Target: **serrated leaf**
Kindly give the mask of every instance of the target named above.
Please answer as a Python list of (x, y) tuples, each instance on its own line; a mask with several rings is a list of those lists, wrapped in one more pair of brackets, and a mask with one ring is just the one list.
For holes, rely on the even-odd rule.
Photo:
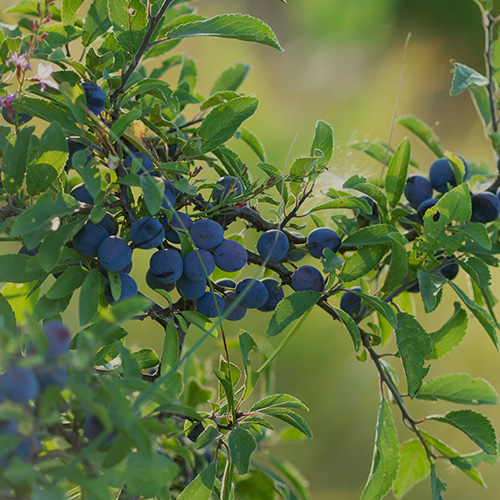
[(393, 310), (389, 304), (376, 297), (351, 289), (350, 292), (362, 298), (368, 306), (375, 310), (384, 317), (393, 328), (396, 328), (397, 324), (397, 320), (396, 315)]
[(482, 379), (473, 379), (470, 375), (464, 374), (453, 374), (440, 377), (423, 383), (417, 394), (417, 399), (424, 399), (434, 401), (440, 399), (460, 404), (480, 405), (485, 404), (498, 404), (498, 395), (492, 386), (486, 381)]
[(56, 194), (48, 192), (41, 195), (34, 204), (17, 217), (12, 226), (11, 233), (12, 237), (23, 236), (38, 231), (51, 223), (54, 218), (69, 215), (79, 206), (79, 202), (69, 195), (61, 193)]
[(75, 19), (77, 11), (83, 2), (83, 0), (62, 0), (61, 19), (64, 25), (72, 25)]
[(485, 416), (471, 410), (458, 410), (449, 412), (444, 415), (436, 415), (427, 417), (428, 420), (435, 420), (453, 426), (464, 433), (486, 453), (490, 455), (496, 455), (498, 451), (496, 436), (496, 432), (490, 420)]
[(375, 244), (375, 245), (363, 247), (356, 251), (348, 258), (343, 266), (338, 278), (344, 282), (350, 282), (362, 277), (363, 277), (377, 266), (384, 257), (387, 251), (387, 244)]
[(464, 233), (471, 238), (475, 242), (488, 250), (492, 249), (492, 244), (488, 234), (488, 232), (484, 224), (472, 222), (467, 222), (464, 226), (457, 228), (451, 228), (451, 230)]
[(399, 468), (400, 459), (399, 452), (399, 444), (395, 427), (390, 408), (387, 402), (382, 398), (377, 420), (375, 443), (372, 465), (368, 480), (361, 495), (361, 500), (379, 500), (383, 498), (391, 488), (396, 479)]
[(312, 439), (312, 432), (310, 428), (305, 419), (293, 411), (289, 409), (281, 407), (268, 407), (259, 411), (262, 413), (272, 416), (281, 420), (287, 423), (302, 432), (303, 434)]
[(400, 352), (408, 386), (408, 394), (413, 398), (420, 387), (430, 367), (424, 368), (425, 359), (432, 351), (432, 341), (429, 335), (412, 315), (402, 312), (397, 314), (397, 326), (395, 330), (397, 344)]
[(488, 86), (489, 82), (488, 78), (472, 68), (453, 60), (451, 61), (454, 66), (454, 71), (451, 88), (450, 89), (450, 95), (454, 96), (463, 92), (472, 86)]
[(357, 197), (343, 196), (327, 202), (317, 205), (309, 210), (308, 214), (310, 214), (321, 210), (342, 209), (361, 209), (362, 212), (368, 215), (372, 214), (372, 208), (366, 200)]
[(236, 39), (255, 42), (283, 50), (276, 36), (269, 26), (260, 20), (248, 15), (240, 14), (223, 14), (209, 19), (189, 22), (180, 25), (175, 27), (166, 34), (167, 38), (171, 39), (202, 36), (212, 36)]
[(451, 318), (438, 330), (430, 334), (433, 344), (433, 352), (427, 356), (427, 359), (437, 359), (445, 355), (461, 343), (467, 332), (468, 322), (467, 313), (461, 308), (459, 303), (455, 302), (454, 305), (454, 312)]
[(0, 283), (28, 283), (42, 278), (46, 276), (46, 272), (42, 269), (30, 270), (27, 267), (31, 260), (31, 256), (20, 254), (6, 254), (4, 255), (0, 255)]
[(269, 323), (266, 335), (269, 337), (273, 337), (279, 334), (293, 322), (301, 317), (310, 309), (315, 305), (322, 295), (321, 293), (310, 290), (304, 291), (295, 292), (281, 300), (276, 309)]
[(267, 162), (267, 156), (263, 144), (260, 140), (255, 134), (245, 127), (241, 127), (241, 134), (240, 138), (253, 150), (258, 157), (261, 162)]
[(203, 153), (209, 152), (219, 147), (232, 137), (243, 122), (251, 116), (256, 111), (259, 102), (257, 98), (253, 97), (240, 97), (219, 105), (214, 108), (205, 118), (202, 124), (198, 130), (198, 135), (203, 141), (201, 148)]
[(437, 306), (441, 300), (442, 288), (447, 281), (443, 276), (422, 271), (418, 271), (417, 275), (418, 277), (419, 287), (425, 310), (428, 313), (433, 311)]
[(250, 412), (256, 411), (260, 411), (266, 408), (276, 407), (294, 409), (300, 409), (306, 411), (310, 410), (299, 399), (293, 396), (286, 394), (273, 394), (263, 398), (259, 401), (251, 408)]
[(231, 455), (231, 458), (239, 473), (240, 474), (245, 474), (250, 470), (251, 457), (258, 447), (256, 440), (250, 432), (240, 427), (238, 427), (230, 431), (228, 438), (228, 444)]
[(316, 123), (315, 130), (310, 152), (311, 157), (317, 156), (317, 150), (321, 151), (322, 155), (321, 163), (328, 164), (332, 158), (334, 145), (334, 135), (332, 127), (326, 122), (322, 120), (318, 120)]
[(407, 115), (398, 119), (397, 123), (403, 126), (415, 134), (424, 144), (428, 146), (430, 150), (434, 152), (439, 158), (444, 156), (444, 151), (437, 136), (428, 125), (418, 118), (412, 115)]
[(335, 312), (341, 321), (347, 329), (350, 335), (354, 345), (355, 351), (357, 352), (360, 350), (362, 343), (361, 335), (358, 327), (356, 323), (348, 313), (339, 308), (332, 306)]
[(372, 183), (367, 181), (364, 177), (357, 175), (353, 175), (344, 182), (343, 187), (349, 189), (354, 189), (369, 196), (374, 200), (375, 200), (380, 210), (385, 214), (387, 211), (387, 200), (386, 195), (383, 190), (376, 185)]
[(389, 165), (385, 181), (385, 186), (389, 205), (393, 208), (397, 205), (403, 193), (406, 182), (408, 167), (411, 156), (411, 144), (407, 137), (399, 145), (394, 154)]
[(170, 109), (175, 116), (179, 113), (179, 100), (173, 95), (173, 91), (168, 83), (162, 80), (153, 78), (147, 78), (131, 86), (125, 93), (122, 105), (128, 102), (137, 96), (147, 94), (151, 95), (163, 101)]
[(495, 323), (493, 319), (489, 313), (481, 307), (474, 301), (467, 296), (456, 284), (450, 281), (449, 284), (454, 289), (457, 294), (483, 327), (493, 342), (496, 348), (498, 349), (498, 343), (497, 328)]
[(437, 475), (435, 469), (435, 465), (436, 464), (432, 463), (430, 472), (431, 482), (431, 500), (444, 500), (444, 499), (441, 493), (446, 490), (446, 485)]
[(142, 116), (142, 111), (139, 109), (135, 109), (123, 114), (114, 122), (109, 131), (110, 137), (114, 140), (119, 140), (124, 133), (131, 124)]
[(107, 0), (94, 0), (91, 5), (86, 15), (83, 28), (84, 32), (82, 38), (82, 42), (85, 47), (87, 47), (96, 39), (103, 34), (107, 32), (111, 25), (111, 22), (108, 16), (107, 7)]
[(17, 192), (22, 184), (27, 167), (30, 149), (30, 145), (34, 127), (27, 127), (20, 130), (17, 135), (12, 138), (12, 142), (9, 142), (2, 158), (2, 169), (3, 187), (8, 193), (13, 194)]
[(390, 236), (392, 250), (391, 255), (391, 259), (385, 281), (381, 291), (388, 293), (394, 290), (403, 284), (409, 271), (408, 260), (408, 255), (404, 245), (399, 241), (397, 236), (393, 233)]
[(400, 450), (400, 456), (401, 458), (399, 471), (393, 487), (396, 498), (402, 498), (411, 488), (424, 479), (430, 474), (430, 463), (425, 450), (421, 442), (417, 439), (413, 439), (402, 444)]
[(177, 498), (177, 500), (209, 500), (213, 490), (215, 482), (217, 469), (216, 462), (212, 462), (197, 476), (186, 487)]
[(458, 263), (461, 268), (465, 270), (475, 282), (479, 288), (485, 288), (489, 286), (491, 281), (491, 274), (488, 265), (482, 260), (476, 257), (471, 256), (458, 259)]
[(140, 177), (140, 183), (143, 194), (143, 198), (150, 214), (154, 216), (158, 213), (162, 205), (165, 186), (163, 181), (157, 177), (146, 174)]
[(236, 91), (246, 78), (251, 68), (250, 64), (242, 63), (236, 63), (225, 70), (217, 79), (210, 91), (210, 95), (223, 91)]
[(130, 54), (135, 55), (138, 51), (143, 41), (148, 21), (146, 6), (139, 0), (108, 0), (108, 15), (113, 27), (114, 34), (121, 47)]
[(100, 296), (103, 289), (103, 283), (101, 275), (97, 269), (92, 269), (87, 275), (81, 287), (79, 303), (79, 322), (81, 327), (91, 322), (97, 313), (100, 300)]
[(321, 262), (324, 268), (324, 273), (329, 274), (334, 272), (338, 269), (344, 264), (345, 260), (330, 249), (326, 247), (323, 251), (323, 255), (321, 258)]
[(72, 294), (75, 290), (81, 286), (88, 273), (78, 266), (71, 266), (64, 271), (57, 279), (47, 292), (46, 295), (49, 299), (59, 299)]
[(392, 241), (390, 235), (398, 230), (395, 227), (387, 224), (374, 224), (360, 229), (352, 234), (342, 241), (342, 245), (348, 247), (366, 246), (367, 245), (371, 246), (379, 243), (383, 243)]
[(0, 291), (0, 328), (9, 330), (12, 334), (16, 332), (16, 316), (13, 309), (4, 295)]

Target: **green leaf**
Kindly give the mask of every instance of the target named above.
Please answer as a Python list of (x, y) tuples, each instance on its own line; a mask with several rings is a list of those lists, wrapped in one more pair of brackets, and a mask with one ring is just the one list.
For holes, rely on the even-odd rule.
[(44, 239), (40, 247), (38, 254), (41, 266), (45, 271), (49, 272), (58, 264), (62, 251), (66, 244), (80, 229), (83, 226), (84, 220), (79, 220), (72, 223), (66, 223), (62, 225), (55, 231), (50, 232)]
[(294, 487), (299, 494), (302, 500), (309, 500), (310, 496), (307, 489), (308, 487), (308, 481), (294, 465), (287, 461), (279, 458), (273, 457), (268, 455), (267, 458), (286, 478)]
[(392, 233), (390, 237), (392, 249), (389, 267), (384, 284), (382, 288), (382, 292), (389, 293), (403, 284), (409, 271), (408, 260), (408, 254), (404, 245), (398, 239), (399, 233), (397, 234)]
[(46, 296), (42, 296), (35, 305), (33, 309), (33, 314), (36, 320), (39, 321), (57, 315), (62, 312), (65, 311), (69, 304), (71, 297), (69, 294), (68, 296), (58, 299), (50, 299)]
[(389, 205), (393, 208), (397, 205), (403, 193), (406, 182), (409, 162), (411, 157), (411, 144), (407, 137), (400, 144), (394, 154), (389, 166), (386, 177), (385, 184)]
[(348, 313), (339, 308), (332, 306), (335, 312), (341, 321), (347, 329), (350, 335), (354, 345), (355, 351), (357, 352), (360, 350), (362, 343), (361, 335), (358, 327), (356, 323)]
[(210, 95), (212, 95), (222, 91), (236, 91), (246, 78), (251, 68), (250, 64), (242, 63), (236, 63), (225, 70), (218, 78), (210, 91)]
[(215, 425), (208, 425), (204, 430), (197, 439), (195, 447), (198, 450), (202, 449), (209, 445), (218, 438), (221, 434)]
[(459, 410), (449, 412), (444, 415), (436, 415), (427, 417), (428, 420), (435, 420), (453, 426), (464, 433), (486, 453), (489, 455), (496, 455), (498, 451), (496, 436), (496, 432), (490, 420), (485, 416), (471, 410)]
[(491, 274), (488, 265), (482, 260), (476, 257), (471, 256), (458, 259), (458, 263), (471, 277), (476, 283), (479, 288), (486, 288), (490, 285), (491, 279)]
[(258, 447), (256, 440), (250, 432), (240, 427), (238, 427), (230, 431), (228, 438), (228, 444), (231, 454), (231, 458), (239, 473), (240, 474), (246, 474), (250, 470), (251, 457)]
[(118, 42), (123, 49), (133, 55), (135, 55), (143, 42), (148, 22), (146, 6), (139, 0), (108, 0), (108, 12), (109, 18), (113, 27), (114, 34)]
[(350, 282), (362, 277), (375, 268), (384, 257), (387, 251), (387, 244), (375, 244), (375, 245), (363, 247), (352, 254), (346, 261), (339, 275), (339, 279), (345, 282)]
[(397, 123), (398, 123), (412, 132), (432, 151), (440, 158), (444, 156), (444, 151), (437, 136), (428, 125), (418, 118), (412, 115), (407, 115), (398, 119)]
[(0, 329), (4, 328), (10, 331), (11, 333), (15, 333), (17, 328), (16, 325), (16, 316), (11, 306), (3, 294), (0, 291)]
[(435, 469), (435, 465), (436, 464), (432, 463), (430, 472), (431, 480), (431, 500), (445, 500), (441, 493), (446, 490), (446, 485), (437, 475)]
[(334, 145), (334, 135), (332, 127), (326, 122), (321, 120), (317, 120), (313, 140), (311, 147), (310, 155), (311, 157), (318, 156), (318, 149), (322, 154), (322, 164), (328, 164), (332, 158)]
[(19, 254), (7, 254), (5, 255), (0, 255), (0, 283), (28, 283), (42, 278), (46, 276), (46, 272), (42, 269), (31, 270), (27, 269), (27, 265), (31, 262), (32, 258), (27, 255)]
[(369, 477), (361, 496), (361, 500), (380, 500), (387, 494), (396, 479), (398, 473), (400, 461), (399, 450), (399, 444), (394, 423), (388, 403), (382, 398), (377, 420), (375, 443), (372, 465)]
[(141, 176), (140, 179), (141, 188), (143, 193), (143, 197), (150, 215), (156, 215), (159, 211), (162, 205), (165, 187), (163, 181), (156, 177), (147, 174)]
[(224, 14), (209, 19), (190, 22), (185, 23), (175, 27), (167, 33), (166, 37), (170, 39), (203, 36), (212, 36), (237, 39), (245, 41), (251, 41), (270, 46), (283, 51), (276, 36), (269, 26), (260, 20), (250, 16), (241, 14)]
[(427, 356), (427, 359), (437, 359), (445, 355), (461, 343), (467, 332), (468, 322), (467, 313), (461, 307), (459, 303), (455, 302), (454, 305), (454, 312), (451, 318), (438, 330), (430, 334), (433, 344), (433, 352)]
[(84, 47), (90, 46), (98, 37), (107, 32), (111, 26), (111, 22), (108, 16), (107, 7), (107, 0), (94, 0), (91, 5), (86, 15), (83, 28), (84, 32), (82, 40)]
[(84, 0), (62, 0), (61, 18), (64, 25), (72, 25), (76, 17), (77, 12)]
[(176, 328), (175, 324), (170, 320), (167, 324), (165, 331), (165, 336), (162, 356), (161, 375), (165, 375), (170, 367), (174, 366), (179, 356), (179, 335)]
[(253, 150), (258, 157), (261, 162), (266, 162), (267, 156), (265, 151), (264, 146), (260, 140), (255, 134), (245, 127), (241, 127), (241, 134), (240, 138)]
[(205, 118), (198, 130), (198, 136), (204, 140), (201, 147), (202, 152), (207, 153), (219, 147), (232, 137), (244, 121), (254, 114), (258, 106), (259, 100), (254, 97), (240, 97), (219, 105), (214, 108)]
[(134, 121), (138, 119), (142, 116), (142, 111), (139, 109), (135, 109), (131, 111), (122, 115), (114, 122), (109, 131), (110, 137), (115, 140), (119, 140), (124, 133), (127, 129), (132, 123)]
[(489, 128), (491, 124), (491, 120), (490, 101), (487, 88), (473, 85), (467, 88), (470, 92), (470, 93), (477, 112), (481, 119), (485, 128)]
[(46, 295), (49, 299), (57, 299), (65, 297), (72, 294), (75, 290), (81, 286), (88, 273), (78, 266), (71, 266), (64, 271), (57, 279), (47, 292)]
[(136, 360), (142, 370), (151, 368), (155, 367), (159, 365), (160, 360), (158, 356), (154, 350), (150, 348), (145, 348), (138, 351), (132, 353), (132, 358)]
[[(424, 217), (424, 230), (422, 236), (416, 239), (417, 263), (424, 261), (427, 258), (434, 255), (438, 250), (445, 248), (450, 255), (459, 248), (464, 238), (461, 234), (450, 235), (448, 232), (448, 227), (451, 222), (467, 222), (471, 216), (471, 200), (468, 186), (465, 183), (460, 185), (443, 195), (436, 205), (427, 210)], [(438, 220), (433, 220), (436, 214)]]
[(255, 404), (253, 406), (250, 411), (252, 412), (256, 411), (260, 411), (267, 408), (277, 408), (300, 409), (305, 411), (309, 410), (299, 399), (293, 396), (286, 394), (273, 394), (263, 398)]
[(38, 117), (50, 123), (58, 122), (66, 134), (74, 136), (80, 136), (81, 132), (80, 128), (67, 107), (60, 104), (56, 104), (42, 99), (31, 98), (24, 96), (20, 106), (22, 111)]
[(375, 310), (383, 316), (389, 323), (395, 329), (397, 325), (397, 320), (396, 315), (393, 310), (389, 304), (376, 297), (351, 289), (350, 292), (362, 298), (368, 306)]
[(424, 399), (434, 401), (440, 399), (460, 404), (480, 405), (485, 404), (498, 404), (498, 395), (492, 386), (486, 381), (482, 379), (473, 379), (470, 375), (464, 374), (453, 374), (444, 376), (425, 382), (421, 387), (417, 394), (417, 399)]
[(395, 232), (398, 232), (394, 226), (386, 224), (374, 224), (360, 229), (355, 232), (342, 241), (342, 245), (347, 247), (370, 246), (381, 243), (392, 241), (390, 235)]
[(400, 450), (400, 455), (401, 459), (399, 471), (393, 487), (396, 499), (402, 498), (411, 488), (424, 479), (430, 474), (430, 463), (425, 450), (419, 439), (413, 439), (402, 444)]
[(2, 160), (3, 186), (8, 193), (13, 194), (17, 192), (22, 185), (27, 167), (30, 149), (30, 144), (34, 129), (34, 127), (28, 127), (20, 130), (18, 134), (14, 136), (11, 143), (10, 141), (6, 148)]
[(417, 275), (418, 277), (419, 287), (425, 310), (428, 313), (434, 310), (440, 302), (442, 293), (442, 287), (448, 281), (441, 275), (433, 274), (422, 271), (418, 271)]
[(81, 287), (79, 303), (79, 324), (83, 326), (91, 322), (97, 313), (100, 300), (100, 296), (103, 290), (103, 279), (100, 273), (97, 269), (92, 269), (87, 275)]
[(17, 217), (12, 226), (11, 233), (12, 237), (24, 236), (39, 231), (46, 226), (51, 224), (56, 217), (61, 217), (72, 214), (75, 209), (79, 207), (79, 202), (69, 195), (61, 193), (56, 194), (48, 192), (41, 195), (34, 204)]
[(372, 213), (372, 209), (368, 202), (361, 198), (346, 196), (335, 199), (318, 205), (309, 210), (308, 214), (322, 210), (339, 209), (353, 209), (351, 208), (361, 209), (361, 211), (368, 215)]
[(451, 96), (458, 95), (472, 86), (488, 86), (489, 82), (488, 78), (475, 70), (465, 65), (452, 60), (451, 61), (454, 66), (454, 71), (450, 93)]
[(58, 176), (58, 174), (54, 167), (48, 163), (38, 163), (28, 165), (26, 176), (26, 183), (28, 194), (31, 196), (35, 196), (44, 191), (47, 190)]
[(449, 284), (454, 289), (457, 294), (483, 327), (493, 342), (496, 348), (498, 349), (498, 339), (496, 331), (497, 329), (496, 325), (493, 319), (489, 313), (481, 307), (474, 301), (467, 296), (456, 284), (450, 281)]
[[(376, 185), (372, 183), (367, 181), (365, 178), (358, 175), (353, 175), (344, 182), (343, 187), (347, 189), (354, 189), (371, 197), (377, 204), (380, 211), (385, 215), (387, 211), (387, 199), (385, 193)], [(371, 208), (369, 213), (373, 213), (372, 212)]]
[[(329, 274), (334, 272), (338, 269), (344, 264), (345, 260), (339, 256), (329, 248), (325, 248), (323, 251), (323, 255), (321, 258), (321, 262), (324, 268), (324, 273)], [(304, 254), (306, 251), (304, 248)]]
[(408, 394), (413, 398), (420, 387), (423, 379), (427, 373), (430, 367), (424, 368), (425, 359), (432, 351), (432, 341), (429, 335), (412, 315), (402, 312), (397, 315), (396, 341), (401, 355), (408, 386)]
[(248, 332), (244, 331), (239, 334), (239, 344), (245, 371), (245, 390), (242, 399), (244, 400), (248, 398), (255, 388), (260, 377), (260, 373), (254, 371), (250, 369), (251, 362), (249, 356), (250, 353), (257, 348), (257, 344)]
[[(173, 95), (173, 91), (168, 83), (162, 80), (154, 78), (148, 78), (134, 84), (125, 92), (122, 104), (122, 106), (137, 96), (147, 94), (151, 95), (163, 101), (167, 105), (174, 115), (179, 114), (179, 100)], [(141, 115), (139, 112), (138, 119)]]
[(287, 423), (302, 432), (303, 434), (312, 439), (312, 432), (310, 428), (305, 419), (293, 411), (289, 409), (281, 407), (269, 407), (261, 410), (260, 409), (260, 413), (272, 416), (281, 420)]
[(219, 91), (211, 96), (203, 102), (200, 106), (200, 111), (205, 110), (228, 101), (239, 97), (243, 97), (244, 95), (240, 93), (232, 91)]
[(488, 232), (484, 224), (480, 223), (468, 222), (461, 227), (455, 228), (450, 228), (450, 230), (464, 233), (477, 243), (487, 250), (491, 250), (492, 246), (492, 243), (489, 237)]
[(307, 291), (303, 291), (295, 292), (283, 299), (278, 305), (270, 321), (267, 331), (267, 336), (272, 337), (276, 336), (289, 326), (292, 322), (298, 319), (316, 304), (323, 294), (310, 290)]

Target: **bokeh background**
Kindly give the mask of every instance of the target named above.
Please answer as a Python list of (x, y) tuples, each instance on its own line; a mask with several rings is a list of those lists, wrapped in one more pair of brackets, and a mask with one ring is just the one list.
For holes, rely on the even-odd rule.
[[(198, 63), (198, 91), (206, 96), (218, 74), (235, 62), (248, 62), (254, 67), (240, 90), (260, 97), (260, 109), (246, 124), (264, 142), (269, 160), (283, 170), (288, 156), (308, 154), (316, 120), (323, 119), (334, 127), (336, 147), (329, 173), (320, 180), (318, 188), (339, 187), (353, 172), (378, 178), (380, 166), (348, 146), (349, 141), (370, 138), (389, 139), (397, 102), (397, 115), (414, 114), (435, 127), (445, 148), (475, 162), (488, 162), (494, 171), (496, 161), (468, 95), (449, 97), (453, 58), (483, 72), (483, 35), (479, 10), (472, 0), (352, 0), (289, 0), (287, 5), (275, 0), (199, 0), (199, 12), (208, 16), (226, 12), (243, 12), (261, 18), (274, 29), (285, 51), (281, 52), (254, 44), (210, 38), (187, 40), (174, 52), (187, 51)], [(379, 397), (379, 381), (374, 365), (357, 361), (347, 332), (321, 311), (314, 312), (276, 361), (275, 390), (296, 395), (311, 409), (307, 417), (315, 439), (285, 443), (269, 452), (292, 461), (307, 477), (313, 500), (357, 500), (370, 470)], [(500, 357), (477, 322), (470, 318), (469, 333), (461, 346), (433, 366), (430, 377), (458, 371), (487, 379), (500, 391)], [(500, 489), (500, 468), (487, 465), (480, 467), (489, 489), (484, 489), (461, 473), (438, 462), (438, 474), (449, 485), (445, 497), (453, 500), (498, 499)], [(438, 312), (425, 316), (418, 295), (405, 300), (416, 310), (427, 331), (437, 330), (451, 313), (456, 297), (447, 291)], [(162, 330), (154, 323), (130, 323), (130, 345), (151, 346), (161, 350)], [(269, 316), (255, 312), (238, 323), (228, 324), (226, 332), (233, 341), (242, 328), (264, 343)], [(477, 448), (465, 437), (441, 424), (428, 423), (424, 429), (438, 435), (459, 451), (469, 453)], [(457, 405), (408, 402), (410, 412), (416, 417), (457, 409)], [(135, 256), (133, 274), (142, 290), (147, 290), (144, 279), (149, 255), (147, 251)], [(195, 354), (200, 358), (215, 361), (222, 350), (217, 340), (209, 339)], [(425, 174), (434, 156), (412, 138), (413, 152)], [(239, 152), (256, 178), (255, 158), (246, 146), (233, 139), (230, 146)], [(408, 493), (407, 500), (419, 500), (431, 497), (427, 480)], [(398, 410), (393, 408), (400, 441), (413, 437), (402, 424)], [(480, 408), (500, 428), (500, 408)], [(77, 331), (78, 325), (74, 307), (65, 312), (65, 320)], [(391, 141), (395, 146), (407, 133), (396, 124)], [(400, 85), (405, 41), (411, 32), (402, 78)], [(190, 346), (201, 336), (195, 330), (187, 336)], [(175, 69), (165, 75), (175, 85), (178, 74)], [(466, 289), (470, 288), (462, 272), (456, 280)], [(495, 291), (499, 292), (499, 272), (493, 272)], [(9, 0), (0, 0), (4, 8), (14, 4)], [(2, 22), (12, 18), (1, 13)], [(394, 352), (394, 346), (387, 346), (387, 352)], [(268, 343), (277, 345), (281, 337)]]

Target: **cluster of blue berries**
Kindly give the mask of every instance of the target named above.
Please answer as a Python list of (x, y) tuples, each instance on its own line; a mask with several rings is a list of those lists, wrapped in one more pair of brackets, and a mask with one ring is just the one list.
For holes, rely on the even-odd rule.
[[(0, 404), (7, 400), (16, 404), (27, 406), (36, 401), (42, 393), (51, 388), (56, 387), (59, 391), (65, 388), (68, 376), (64, 362), (61, 358), (68, 352), (71, 340), (70, 333), (66, 326), (58, 321), (48, 321), (43, 326), (43, 332), (45, 336), (46, 350), (40, 352), (32, 345), (28, 348), (24, 363), (19, 363), (17, 358), (0, 376)], [(20, 434), (17, 420), (0, 420), (0, 435), (10, 435), (18, 437), (18, 442), (15, 448), (7, 452), (0, 450), (0, 467), (6, 467), (15, 455), (25, 460), (35, 457), (40, 450), (40, 439), (34, 432), (30, 435)]]
[[(440, 193), (446, 193), (450, 187), (454, 187), (457, 185), (453, 168), (451, 164), (447, 158), (440, 158), (432, 163), (429, 172), (429, 178), (419, 175), (410, 176), (407, 180), (405, 188), (405, 195), (411, 207), (415, 209), (417, 213), (408, 215), (406, 219), (410, 222), (421, 224), (424, 215), (427, 209), (437, 204), (439, 198), (433, 196), (434, 190)], [(486, 223), (496, 220), (500, 214), (500, 199), (496, 194), (486, 191), (472, 195), (471, 199), (472, 205), (472, 215), (471, 220), (474, 222)], [(462, 159), (465, 168), (463, 180), (467, 180), (470, 174), (470, 170), (466, 161)], [(436, 213), (435, 218), (440, 217)]]

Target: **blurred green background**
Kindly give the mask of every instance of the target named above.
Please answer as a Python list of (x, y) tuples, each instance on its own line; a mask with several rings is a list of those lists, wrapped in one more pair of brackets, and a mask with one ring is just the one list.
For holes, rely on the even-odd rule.
[[(316, 119), (323, 119), (332, 125), (335, 131), (336, 151), (328, 173), (319, 180), (318, 189), (341, 186), (343, 181), (354, 173), (378, 177), (380, 166), (348, 147), (349, 141), (370, 138), (389, 139), (399, 89), (405, 40), (411, 32), (396, 115), (415, 114), (436, 128), (445, 148), (475, 162), (487, 162), (493, 165), (496, 161), (468, 95), (449, 97), (452, 58), (483, 72), (483, 36), (479, 10), (472, 0), (354, 0), (289, 0), (287, 5), (271, 0), (199, 0), (199, 12), (208, 16), (226, 12), (243, 12), (261, 18), (274, 29), (285, 51), (281, 52), (254, 44), (211, 38), (186, 40), (175, 52), (185, 51), (198, 62), (198, 91), (206, 95), (220, 72), (235, 62), (249, 62), (254, 68), (240, 90), (260, 97), (260, 108), (246, 125), (264, 141), (270, 162), (283, 169), (290, 150), (292, 157), (308, 153)], [(357, 362), (348, 333), (321, 311), (315, 311), (276, 361), (276, 390), (298, 396), (310, 409), (307, 419), (314, 433), (314, 439), (282, 444), (271, 452), (292, 461), (308, 479), (313, 500), (357, 500), (370, 470), (379, 397), (379, 380), (373, 364)], [(500, 391), (499, 358), (486, 334), (471, 318), (470, 330), (462, 345), (432, 367), (430, 377), (458, 371), (487, 379)], [(500, 489), (500, 469), (485, 464), (481, 469), (489, 489), (484, 489), (457, 470), (450, 470), (442, 463), (438, 463), (438, 474), (449, 485), (445, 497), (453, 500), (498, 499)], [(425, 317), (419, 296), (410, 297), (427, 331), (437, 330), (451, 314), (456, 297), (447, 292), (438, 311)], [(129, 324), (132, 344), (162, 348), (162, 330), (155, 322)], [(227, 324), (226, 334), (233, 340), (242, 328), (264, 342), (269, 317), (261, 313), (249, 314), (242, 322)], [(436, 422), (423, 426), (463, 453), (474, 452), (476, 447), (458, 432)], [(454, 409), (452, 404), (434, 404), (408, 401), (411, 415), (417, 418)], [(140, 289), (147, 290), (144, 278), (149, 258), (148, 250), (135, 254), (132, 275), (138, 280)], [(209, 339), (197, 353), (200, 358), (215, 361), (223, 350), (217, 340)], [(426, 172), (434, 156), (412, 138), (413, 153)], [(256, 178), (259, 174), (255, 166), (256, 158), (234, 138), (230, 146), (239, 152)], [(410, 500), (430, 498), (429, 481), (424, 481), (404, 497)], [(394, 408), (400, 442), (414, 437), (402, 424), (398, 410)], [(500, 428), (500, 409), (480, 408)], [(78, 327), (75, 309), (69, 309), (64, 317), (76, 332)], [(396, 124), (391, 142), (394, 146), (407, 134)], [(166, 76), (175, 85), (178, 73), (174, 70)], [(191, 345), (199, 336), (193, 331), (187, 338)], [(457, 281), (469, 289), (462, 272)], [(9, 6), (14, 2), (1, 0), (0, 5)], [(499, 272), (493, 272), (493, 281), (498, 280)], [(394, 346), (387, 346), (387, 352), (394, 352)]]

